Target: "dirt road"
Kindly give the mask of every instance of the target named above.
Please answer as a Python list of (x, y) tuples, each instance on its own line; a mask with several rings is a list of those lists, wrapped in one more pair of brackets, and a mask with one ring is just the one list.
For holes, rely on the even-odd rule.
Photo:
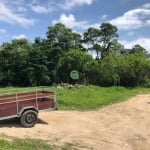
[(26, 137), (27, 138), (36, 138), (44, 140), (51, 144), (62, 146), (66, 143), (70, 143), (76, 148), (80, 150), (150, 150), (150, 94), (145, 95), (139, 95), (125, 102), (109, 106), (96, 111), (87, 111), (83, 112), (77, 111), (66, 111), (44, 112), (40, 113), (38, 123), (32, 128), (23, 128), (19, 126), (20, 125), (13, 121), (0, 121), (0, 134), (3, 134), (11, 136), (17, 136), (22, 138)]

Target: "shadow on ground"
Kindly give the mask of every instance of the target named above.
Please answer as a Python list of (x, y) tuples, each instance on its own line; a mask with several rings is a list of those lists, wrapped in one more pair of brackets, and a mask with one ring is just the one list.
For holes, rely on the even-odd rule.
[[(0, 121), (0, 128), (8, 127), (9, 128), (15, 127), (18, 128), (23, 128), (20, 124), (20, 120), (17, 118), (13, 118), (15, 119), (1, 120)], [(37, 123), (35, 124), (46, 124), (44, 125), (49, 124), (41, 119), (38, 119)]]

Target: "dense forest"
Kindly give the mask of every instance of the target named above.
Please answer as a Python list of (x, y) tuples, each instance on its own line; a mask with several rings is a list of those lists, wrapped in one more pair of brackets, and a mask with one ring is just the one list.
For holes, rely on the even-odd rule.
[[(134, 86), (145, 85), (150, 86), (150, 56), (146, 50), (142, 46), (138, 45), (133, 46), (131, 50), (126, 52), (122, 52), (123, 46), (118, 42), (118, 38), (117, 27), (116, 27), (109, 23), (102, 23), (98, 29), (93, 27), (91, 27), (81, 35), (81, 34), (75, 32), (71, 29), (60, 23), (58, 23), (53, 26), (48, 27), (45, 40), (39, 37), (35, 38), (34, 42), (31, 42), (27, 39), (15, 39), (10, 42), (3, 43), (0, 47), (0, 86), (36, 86), (51, 85), (61, 83), (67, 83), (92, 84), (102, 86), (111, 86), (115, 85), (128, 86)], [(79, 72), (79, 78), (76, 80), (74, 80), (70, 77), (70, 73), (73, 69)], [(93, 56), (89, 54), (89, 51), (94, 51), (96, 56), (93, 59)]]

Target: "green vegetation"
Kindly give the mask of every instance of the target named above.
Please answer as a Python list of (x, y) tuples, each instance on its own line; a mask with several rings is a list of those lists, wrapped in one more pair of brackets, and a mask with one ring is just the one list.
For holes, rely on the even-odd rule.
[(33, 139), (25, 139), (10, 137), (3, 135), (2, 136), (0, 139), (0, 150), (71, 150), (73, 145), (68, 143), (67, 142), (64, 146), (60, 147), (52, 145), (46, 143), (46, 141), (39, 140)]
[[(46, 33), (46, 39), (41, 39), (40, 37), (36, 37), (34, 42), (32, 43), (25, 39), (15, 39), (10, 42), (3, 43), (0, 47), (0, 86), (45, 86), (49, 86), (54, 84), (65, 83), (69, 83), (73, 84), (75, 81), (71, 79), (69, 75), (72, 70), (77, 70), (79, 73), (79, 79), (77, 82), (81, 84), (89, 84), (101, 86), (115, 86), (113, 85), (132, 87), (142, 85), (149, 85), (150, 73), (150, 61), (149, 56), (150, 56), (144, 48), (137, 44), (129, 51), (121, 52), (125, 48), (118, 41), (117, 27), (108, 23), (102, 23), (99, 28), (91, 27), (84, 32), (82, 37), (80, 34), (73, 32), (73, 30), (60, 23), (58, 23), (53, 26), (49, 27)], [(90, 51), (94, 51), (97, 58), (93, 58), (88, 52)], [(82, 46), (86, 44), (86, 48)]]
[[(45, 89), (50, 90), (55, 90), (57, 95), (57, 99), (60, 111), (61, 110), (90, 110), (97, 109), (104, 106), (126, 100), (131, 97), (135, 96), (137, 94), (150, 93), (150, 92), (149, 88), (144, 88), (140, 87), (134, 88), (128, 88), (116, 86), (110, 87), (102, 87), (90, 85), (88, 86), (77, 86), (71, 87), (71, 88), (58, 86), (54, 88), (55, 87), (48, 87)], [(52, 145), (46, 144), (47, 141), (36, 140), (30, 139), (24, 139), (12, 138), (5, 136), (1, 136), (0, 141), (0, 150), (59, 150), (69, 150), (73, 149), (73, 145), (69, 144), (65, 144), (64, 146), (60, 147), (59, 147)], [(41, 88), (39, 87), (23, 88), (19, 88), (10, 87), (6, 88), (0, 88), (0, 94), (3, 94), (7, 92), (5, 91), (12, 92), (18, 92), (33, 91)]]
[[(99, 28), (91, 27), (81, 35), (77, 33), (73, 32), (73, 30), (60, 23), (58, 23), (53, 26), (49, 27), (44, 40), (37, 36), (32, 44), (28, 39), (15, 39), (10, 42), (3, 43), (0, 47), (0, 87), (9, 87), (7, 88), (0, 88), (0, 95), (6, 93), (6, 91), (11, 92), (20, 92), (28, 90), (32, 91), (37, 89), (37, 86), (47, 86), (65, 83), (73, 84), (77, 83), (81, 84), (81, 87), (73, 87), (69, 88), (63, 87), (47, 88), (50, 90), (56, 90), (59, 109), (68, 110), (92, 110), (114, 103), (120, 102), (128, 99), (128, 98), (140, 93), (150, 93), (148, 87), (150, 87), (150, 56), (144, 48), (137, 44), (128, 52), (122, 53), (123, 47), (118, 41), (117, 27), (114, 26), (109, 23), (102, 23)], [(7, 138), (1, 139), (0, 140), (0, 150), (55, 150), (52, 147), (40, 141), (24, 139), (16, 139), (6, 140)], [(79, 73), (79, 80), (74, 80), (70, 78), (70, 72), (76, 69)], [(92, 51), (93, 49), (97, 57), (94, 58), (88, 54), (88, 51)], [(72, 146), (68, 144), (61, 148), (63, 150), (70, 150)], [(148, 88), (138, 88), (138, 86), (143, 86)], [(32, 87), (30, 88), (18, 88), (20, 87)], [(86, 43), (86, 48), (82, 46)], [(91, 85), (89, 86), (82, 86), (84, 85)]]
[[(119, 102), (126, 100), (131, 97), (135, 96), (137, 94), (146, 93), (150, 93), (150, 92), (149, 88), (144, 88), (140, 87), (134, 88), (127, 88), (118, 86), (106, 87), (102, 87), (90, 85), (88, 86), (74, 86), (70, 88), (66, 87), (56, 86), (58, 87), (48, 87), (44, 89), (56, 91), (56, 95), (59, 109), (62, 110), (88, 110), (95, 109), (111, 104)], [(7, 88), (0, 88), (0, 95), (6, 93), (6, 91), (11, 92), (17, 92), (34, 91), (38, 89), (42, 89), (40, 87), (22, 88), (17, 88), (9, 87)]]
[(101, 107), (104, 106), (115, 103), (127, 100), (127, 99), (136, 95), (137, 94), (146, 93), (150, 93), (150, 92), (149, 88), (139, 88), (141, 87), (134, 88), (116, 87), (118, 86), (111, 87), (107, 87), (89, 86), (84, 86), (80, 88), (65, 89), (67, 88), (61, 89), (57, 89), (57, 98), (59, 106), (59, 109), (63, 109), (67, 110), (68, 109), (79, 110), (83, 110), (96, 109)]
[(6, 139), (8, 138), (2, 138), (4, 139), (0, 139), (0, 150), (54, 150), (50, 145), (46, 144), (45, 143), (38, 140), (24, 139), (13, 138), (11, 139), (12, 138)]

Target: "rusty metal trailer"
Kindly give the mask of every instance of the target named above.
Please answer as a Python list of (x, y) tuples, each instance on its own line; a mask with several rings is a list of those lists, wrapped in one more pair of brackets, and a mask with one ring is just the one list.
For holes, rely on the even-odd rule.
[(38, 113), (41, 111), (52, 110), (56, 110), (57, 108), (56, 96), (55, 92), (43, 91), (42, 89), (41, 91), (31, 92), (25, 92), (13, 94), (1, 95), (0, 98), (0, 120), (2, 120), (14, 118), (19, 118), (20, 120), (21, 125), (25, 127), (32, 127), (36, 124), (38, 117)]

